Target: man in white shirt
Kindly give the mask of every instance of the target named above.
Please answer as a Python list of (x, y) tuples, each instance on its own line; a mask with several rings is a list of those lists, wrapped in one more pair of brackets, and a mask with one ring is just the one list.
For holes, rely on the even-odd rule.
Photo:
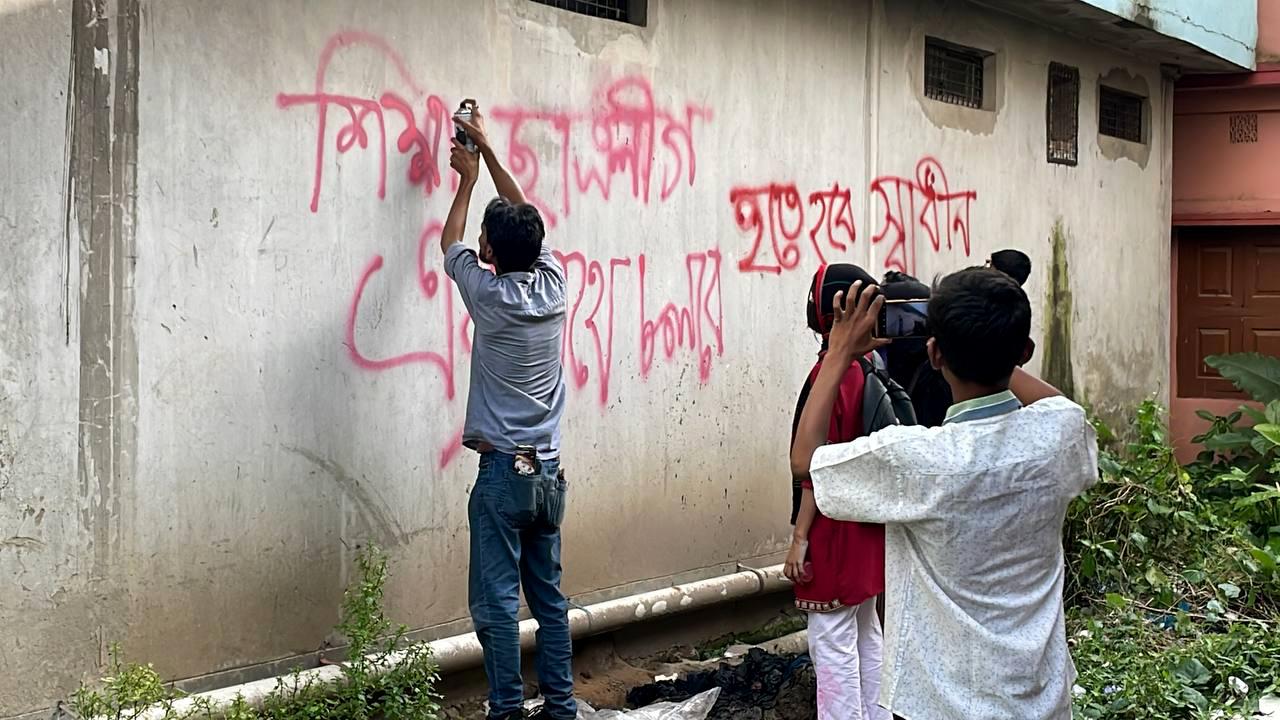
[(872, 336), (883, 300), (874, 289), (849, 288), (856, 301), (839, 298), (827, 361), (817, 377), (803, 411), (792, 455), (793, 472), (811, 474), (818, 509), (832, 519), (886, 524), (886, 615), (881, 704), (903, 720), (1031, 720), (1069, 718), (1075, 671), (1066, 642), (1062, 600), (1064, 565), (1061, 535), (1067, 504), (1097, 480), (1096, 437), (1083, 409), (1019, 368), (1032, 357), (1031, 310), (1027, 297), (1015, 280), (994, 269), (973, 267), (942, 279), (929, 303), (929, 359), (946, 377), (955, 401), (942, 427), (894, 426), (846, 444), (824, 445), (831, 408), (843, 371), (854, 359), (887, 343)]

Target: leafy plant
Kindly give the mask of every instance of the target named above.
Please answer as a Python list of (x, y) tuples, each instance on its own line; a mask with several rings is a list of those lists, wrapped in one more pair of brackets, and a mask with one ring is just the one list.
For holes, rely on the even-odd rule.
[(207, 701), (191, 702), (179, 708), (176, 702), (182, 694), (165, 685), (151, 666), (125, 663), (117, 647), (112, 647), (107, 677), (103, 677), (100, 690), (82, 686), (74, 695), (69, 708), (80, 718), (102, 718), (106, 720), (133, 720), (150, 708), (158, 708), (161, 720), (203, 720), (219, 717), (232, 720), (435, 720), (439, 717), (438, 672), (427, 645), (407, 643), (405, 626), (393, 626), (383, 611), (384, 588), (387, 577), (387, 559), (377, 548), (371, 548), (356, 557), (357, 579), (344, 595), (338, 630), (348, 639), (348, 660), (342, 664), (343, 681), (332, 686), (318, 684), (299, 671), (278, 679), (275, 689), (258, 710), (239, 697), (228, 706), (215, 710)]
[[(1247, 404), (1227, 416), (1216, 416), (1202, 409), (1196, 415), (1211, 423), (1210, 429), (1192, 440), (1205, 446), (1205, 451), (1199, 459), (1213, 468), (1222, 465), (1245, 468), (1251, 480), (1267, 472), (1276, 458), (1280, 442), (1280, 358), (1256, 353), (1241, 353), (1208, 357), (1205, 362), (1263, 406), (1262, 410)], [(1242, 424), (1247, 416), (1248, 425)]]
[[(1075, 706), (1076, 718), (1168, 719), (1249, 716), (1262, 695), (1274, 692), (1280, 677), (1280, 528), (1269, 528), (1280, 491), (1255, 478), (1275, 485), (1277, 462), (1260, 465), (1253, 455), (1240, 462), (1214, 452), (1185, 468), (1178, 465), (1170, 448), (1160, 407), (1150, 401), (1139, 408), (1127, 443), (1118, 447), (1111, 432), (1099, 424), (1101, 478), (1096, 486), (1070, 506), (1066, 524), (1068, 629), (1079, 676)], [(1227, 432), (1241, 418), (1219, 418), (1218, 432)]]
[(1206, 364), (1215, 369), (1223, 376), (1260, 403), (1267, 404), (1280, 399), (1280, 358), (1259, 353), (1234, 353), (1236, 354), (1210, 356), (1205, 359)]
[(123, 655), (118, 645), (114, 644), (109, 649), (107, 675), (103, 677), (101, 692), (81, 686), (72, 696), (70, 706), (73, 713), (83, 718), (95, 717), (116, 720), (135, 717), (148, 707), (176, 699), (180, 695), (166, 686), (150, 664), (142, 665), (124, 662)]

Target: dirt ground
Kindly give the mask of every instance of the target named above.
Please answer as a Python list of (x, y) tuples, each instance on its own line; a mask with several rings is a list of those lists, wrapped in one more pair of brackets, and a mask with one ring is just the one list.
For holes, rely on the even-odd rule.
[[(592, 670), (579, 673), (575, 683), (577, 696), (595, 708), (620, 709), (642, 707), (661, 701), (680, 701), (715, 687), (721, 687), (720, 697), (707, 720), (812, 720), (816, 717), (815, 702), (816, 679), (806, 655), (774, 654), (752, 648), (746, 655), (728, 662), (706, 663), (691, 659), (689, 654), (676, 650), (653, 657), (629, 662), (613, 657)], [(483, 718), (483, 698), (449, 706), (443, 716), (452, 720)], [(655, 674), (668, 674), (682, 666), (689, 669), (674, 680), (655, 682)]]
[(708, 720), (809, 720), (816, 717), (815, 701), (816, 679), (808, 656), (776, 655), (757, 648), (751, 650), (737, 664), (721, 663), (718, 668), (684, 674), (676, 680), (652, 683), (633, 688), (627, 695), (627, 707), (643, 707), (659, 701), (680, 701), (719, 686), (721, 692)]
[[(634, 665), (614, 656), (610, 657), (591, 670), (579, 672), (575, 679), (575, 696), (596, 708), (624, 709), (627, 695), (631, 688), (654, 682), (654, 674), (650, 671)], [(450, 705), (445, 708), (443, 717), (449, 720), (475, 720), (484, 717), (484, 698), (473, 698), (466, 701)], [(526, 687), (526, 697), (536, 696), (536, 686)]]

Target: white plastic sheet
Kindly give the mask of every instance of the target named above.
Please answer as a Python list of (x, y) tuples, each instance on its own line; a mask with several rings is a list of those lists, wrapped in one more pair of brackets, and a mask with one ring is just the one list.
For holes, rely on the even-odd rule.
[(721, 690), (717, 687), (678, 703), (668, 702), (657, 703), (644, 708), (626, 711), (610, 710), (595, 710), (585, 703), (579, 702), (578, 720), (705, 720), (713, 708)]
[[(638, 709), (623, 711), (605, 709), (596, 710), (582, 700), (578, 700), (578, 711), (577, 720), (705, 720), (713, 708), (720, 693), (720, 688), (716, 687), (681, 702), (662, 702)], [(524, 707), (526, 712), (534, 710), (542, 704), (542, 699), (527, 700)], [(487, 715), (489, 705), (486, 701), (484, 708)]]

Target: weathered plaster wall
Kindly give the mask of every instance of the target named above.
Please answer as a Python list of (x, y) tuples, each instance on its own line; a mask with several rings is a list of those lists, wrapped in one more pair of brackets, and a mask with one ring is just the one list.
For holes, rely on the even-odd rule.
[[(1026, 288), (1033, 299), (1035, 332), (1043, 340), (1033, 367), (1044, 368), (1047, 350), (1057, 353), (1058, 368), (1071, 367), (1077, 397), (1104, 412), (1120, 415), (1143, 397), (1167, 391), (1169, 299), (1169, 117), (1172, 99), (1158, 68), (1102, 52), (1090, 52), (1074, 40), (990, 15), (967, 16), (962, 5), (939, 11), (929, 2), (887, 4), (886, 31), (878, 42), (883, 54), (873, 149), (878, 172), (892, 172), (921, 154), (933, 155), (944, 167), (951, 192), (974, 189), (978, 194), (965, 221), (973, 230), (972, 262), (980, 262), (992, 251), (1007, 247), (1021, 248), (1033, 258), (1033, 275)], [(918, 49), (927, 34), (1004, 55), (994, 79), (1001, 99), (994, 112), (946, 106), (923, 97)], [(1049, 61), (1080, 68), (1079, 161), (1075, 167), (1046, 163), (1045, 96)], [(1098, 135), (1098, 85), (1104, 83), (1148, 97), (1148, 143), (1131, 143)], [(916, 250), (922, 278), (954, 268), (963, 261), (955, 253), (934, 253), (931, 233), (917, 229)], [(1071, 295), (1071, 304), (1053, 303), (1054, 229), (1060, 228), (1062, 246), (1058, 262), (1067, 273), (1060, 289)], [(1067, 346), (1047, 342), (1055, 322), (1071, 340)], [(877, 200), (866, 212), (874, 227), (884, 215)], [(919, 119), (939, 109), (952, 117), (952, 122)], [(954, 232), (941, 239), (961, 248), (962, 234)]]
[[(908, 269), (927, 279), (1012, 245), (1032, 254), (1037, 337), (1044, 334), (1056, 226), (1070, 308), (1056, 349), (1081, 397), (1113, 411), (1163, 387), (1168, 376), (1168, 142), (1165, 89), (1157, 67), (965, 4), (651, 0), (648, 28), (593, 21), (520, 0), (389, 2), (373, 8), (330, 0), (243, 3), (63, 1), (39, 5), (0, 0), (0, 72), (14, 102), (0, 104), (0, 232), (13, 260), (0, 268), (6, 303), (0, 330), (0, 554), (0, 627), (17, 642), (0, 644), (0, 717), (46, 707), (97, 668), (104, 645), (115, 640), (171, 677), (201, 676), (313, 651), (328, 637), (353, 547), (376, 541), (392, 552), (391, 613), (415, 627), (433, 626), (465, 617), (465, 503), (474, 463), (456, 444), (466, 397), (469, 325), (439, 266), (434, 241), (452, 192), (439, 125), (464, 94), (480, 98), (494, 134), (552, 224), (548, 240), (565, 254), (573, 303), (567, 352), (571, 393), (564, 454), (574, 489), (565, 537), (566, 590), (577, 595), (775, 554), (788, 538), (785, 446), (795, 392), (818, 346), (802, 326), (805, 287), (820, 259)], [(921, 96), (922, 52), (926, 33), (998, 53), (990, 111), (958, 111)], [(1096, 83), (1119, 69), (1150, 87), (1150, 147), (1112, 160), (1096, 139)], [(1051, 59), (1081, 68), (1079, 166), (1045, 163), (1045, 67)]]
[(1129, 21), (1152, 29), (1161, 34), (1187, 42), (1246, 68), (1253, 68), (1255, 60), (1255, 47), (1259, 41), (1258, 7), (1268, 0), (1120, 0), (1081, 0), (1090, 5), (1105, 10)]

